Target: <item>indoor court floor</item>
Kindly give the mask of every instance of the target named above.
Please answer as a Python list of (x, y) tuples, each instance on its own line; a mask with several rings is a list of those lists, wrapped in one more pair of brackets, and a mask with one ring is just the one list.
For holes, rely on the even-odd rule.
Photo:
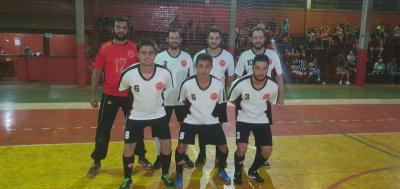
[[(267, 182), (261, 184), (248, 180), (244, 173), (244, 184), (238, 187), (224, 185), (219, 179), (214, 168), (215, 147), (207, 146), (207, 162), (205, 166), (184, 170), (184, 189), (210, 188), (311, 189), (345, 189), (349, 188), (372, 189), (400, 189), (400, 85), (367, 85), (362, 88), (351, 86), (327, 85), (286, 85), (286, 106), (280, 109), (273, 108), (273, 135), (274, 149), (270, 159), (271, 169), (260, 168), (260, 172)], [(2, 85), (0, 95), (0, 189), (10, 189), (19, 188), (62, 189), (66, 188), (75, 189), (85, 188), (94, 189), (118, 188), (123, 178), (123, 173), (121, 157), (123, 144), (122, 139), (124, 127), (122, 112), (118, 115), (112, 131), (112, 140), (107, 157), (102, 163), (102, 170), (96, 178), (90, 180), (86, 178), (86, 173), (92, 162), (89, 155), (93, 151), (97, 116), (97, 110), (89, 108), (89, 88), (80, 89), (74, 86), (66, 86), (39, 84), (30, 85)], [(135, 164), (133, 175), (134, 188), (148, 189), (165, 188), (160, 181), (161, 170), (146, 170)], [(233, 155), (236, 148), (234, 138), (234, 107), (229, 106), (229, 122), (223, 125), (228, 141), (230, 151), (227, 170), (230, 176), (234, 174)], [(152, 163), (155, 159), (154, 144), (149, 130), (146, 130), (146, 141), (147, 157)], [(245, 172), (251, 164), (255, 153), (254, 141), (251, 140), (245, 162)], [(173, 148), (175, 148), (177, 135), (179, 129), (174, 118), (171, 122), (171, 133), (173, 137)], [(197, 157), (198, 145), (189, 147), (189, 155), (193, 161)], [(170, 175), (174, 178), (175, 170), (174, 162), (171, 162)]]

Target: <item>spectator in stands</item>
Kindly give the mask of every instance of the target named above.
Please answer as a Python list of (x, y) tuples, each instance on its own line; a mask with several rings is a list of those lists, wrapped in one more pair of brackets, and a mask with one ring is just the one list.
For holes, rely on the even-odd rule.
[(343, 83), (343, 79), (346, 78), (346, 82), (345, 83), (346, 85), (350, 85), (351, 84), (349, 80), (350, 74), (350, 70), (348, 64), (348, 62), (345, 57), (343, 53), (342, 53), (338, 55), (337, 55), (335, 59), (337, 60), (335, 60), (337, 64), (336, 71), (339, 76), (340, 76), (339, 85), (342, 85)]
[(323, 81), (321, 81), (321, 71), (318, 66), (318, 61), (317, 57), (313, 57), (312, 61), (308, 64), (308, 75), (306, 79), (306, 80), (310, 78), (315, 75), (317, 79), (318, 84), (320, 82), (322, 82), (320, 83), (324, 85), (327, 84)]
[(288, 36), (289, 28), (289, 22), (287, 18), (283, 18), (280, 25), (280, 33), (284, 36)]
[(379, 58), (374, 64), (373, 70), (371, 74), (374, 75), (383, 75), (385, 71), (385, 66), (384, 62), (382, 58)]
[(276, 29), (276, 25), (277, 25), (274, 19), (274, 18), (273, 16), (267, 25), (267, 29), (271, 31), (272, 31), (273, 34), (275, 34)]
[(299, 56), (299, 55), (296, 50), (292, 40), (290, 37), (288, 37), (284, 39), (283, 49), (284, 51), (284, 57), (285, 61), (290, 63), (291, 62)]
[(328, 42), (328, 48), (332, 48), (330, 47), (334, 45), (334, 44), (333, 40), (329, 32), (330, 32), (330, 28), (328, 26), (324, 25), (322, 25), (320, 29), (320, 35), (323, 43), (321, 44), (324, 44), (324, 42)]
[(356, 70), (356, 60), (357, 62), (356, 56), (355, 56), (353, 51), (351, 50), (350, 49), (349, 53), (346, 58), (347, 58), (348, 63), (350, 71), (355, 72)]
[(300, 49), (298, 58), (297, 59), (290, 67), (291, 70), (292, 71), (290, 72), (298, 77), (304, 78), (303, 77), (309, 74), (307, 72), (308, 70), (308, 66), (306, 62), (304, 50)]
[(339, 25), (338, 24), (335, 28), (335, 30), (333, 36), (334, 36), (339, 40), (337, 41), (341, 42), (343, 41), (344, 33), (343, 28)]
[(397, 78), (395, 77), (399, 77), (396, 75), (398, 75), (398, 71), (397, 67), (398, 67), (396, 58), (392, 58), (392, 60), (391, 61), (387, 63), (386, 68), (386, 80), (387, 82), (392, 84), (396, 83)]
[(375, 34), (371, 34), (371, 41), (369, 42), (370, 58), (370, 59), (381, 58), (384, 50), (383, 44), (383, 40), (381, 39), (379, 35)]
[(395, 39), (395, 40), (399, 40), (400, 38), (400, 25), (399, 25), (395, 26), (395, 27), (393, 31), (393, 35)]

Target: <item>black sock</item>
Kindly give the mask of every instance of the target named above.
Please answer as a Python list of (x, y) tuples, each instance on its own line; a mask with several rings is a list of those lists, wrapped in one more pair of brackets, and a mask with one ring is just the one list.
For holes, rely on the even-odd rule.
[(243, 155), (243, 157), (239, 157), (236, 153), (236, 151), (234, 155), (235, 169), (235, 174), (241, 174), (243, 165), (243, 162), (245, 158)]
[(261, 153), (256, 153), (256, 155), (253, 163), (249, 170), (254, 171), (258, 170), (258, 168), (260, 168), (266, 160), (266, 158), (262, 157)]
[(225, 168), (226, 163), (228, 155), (228, 151), (225, 153), (224, 153), (220, 150), (218, 146), (216, 146), (217, 150), (217, 151), (216, 155), (219, 163), (219, 171), (224, 170)]
[(184, 161), (185, 155), (184, 153), (179, 153), (177, 149), (175, 152), (175, 156), (176, 170), (177, 174), (182, 174), (183, 172), (183, 166), (178, 164), (180, 162), (181, 162), (183, 159)]
[(128, 157), (124, 157), (123, 155), (123, 162), (124, 170), (124, 174), (125, 178), (131, 178), (132, 170), (134, 162), (135, 157), (134, 156)]
[(96, 164), (101, 165), (101, 161), (99, 160), (94, 160), (94, 164)]
[(161, 153), (160, 154), (160, 159), (162, 167), (162, 175), (168, 174), (169, 172), (170, 165), (171, 159), (171, 154), (167, 155), (165, 155)]

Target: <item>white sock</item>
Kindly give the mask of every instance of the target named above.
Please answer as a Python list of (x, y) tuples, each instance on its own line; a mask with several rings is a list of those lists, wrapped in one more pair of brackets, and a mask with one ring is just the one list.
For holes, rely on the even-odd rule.
[(158, 157), (160, 155), (161, 147), (160, 142), (158, 137), (154, 137), (153, 139), (154, 139), (156, 147), (156, 152)]

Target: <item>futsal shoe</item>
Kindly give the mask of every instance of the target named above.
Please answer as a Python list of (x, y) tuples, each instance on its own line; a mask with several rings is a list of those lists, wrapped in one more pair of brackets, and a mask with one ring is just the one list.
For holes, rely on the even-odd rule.
[(87, 173), (87, 178), (91, 179), (95, 177), (100, 171), (101, 167), (101, 164), (99, 163), (94, 163), (90, 168), (88, 172)]
[(132, 179), (130, 178), (125, 178), (121, 184), (119, 189), (130, 189), (132, 184)]
[(192, 160), (189, 160), (191, 159), (187, 156), (189, 155), (185, 155), (185, 167), (189, 168), (193, 168), (194, 166), (194, 164)]
[(153, 168), (153, 165), (149, 162), (145, 156), (140, 156), (139, 159), (139, 161), (138, 161), (141, 166), (146, 169), (150, 169)]
[(264, 179), (261, 177), (257, 171), (258, 170), (249, 170), (248, 173), (248, 177), (253, 180), (254, 180), (259, 183), (264, 183)]
[(225, 170), (220, 170), (218, 173), (219, 178), (227, 185), (230, 185), (231, 183), (231, 179), (228, 174), (227, 174)]
[(178, 174), (177, 176), (176, 174), (175, 183), (175, 187), (180, 188), (184, 187), (183, 186), (183, 175), (182, 174)]
[(204, 166), (204, 165), (206, 161), (206, 156), (201, 154), (199, 154), (195, 162), (195, 165), (198, 166)]
[(266, 168), (270, 168), (271, 166), (269, 162), (268, 161), (267, 159), (263, 164), (264, 167)]
[(169, 178), (168, 174), (163, 175), (161, 176), (161, 180), (163, 181), (165, 186), (168, 188), (175, 187), (175, 185), (173, 181)]

